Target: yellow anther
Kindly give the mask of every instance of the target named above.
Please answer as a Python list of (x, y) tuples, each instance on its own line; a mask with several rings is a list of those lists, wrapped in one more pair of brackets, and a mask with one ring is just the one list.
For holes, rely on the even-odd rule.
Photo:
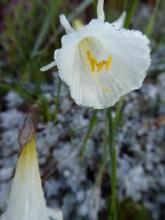
[(88, 49), (87, 54), (87, 56), (90, 62), (90, 68), (91, 72), (94, 72), (95, 68), (95, 65), (97, 65), (97, 61), (92, 57), (92, 55)]
[(112, 55), (110, 55), (107, 60), (106, 63), (106, 69), (107, 71), (110, 67), (112, 62)]
[(105, 67), (106, 70), (109, 70), (110, 67), (112, 62), (112, 55), (109, 56), (107, 60), (103, 60), (99, 62), (97, 62), (97, 61), (93, 56), (92, 54), (88, 49), (86, 53), (87, 54), (87, 58), (89, 61), (90, 69), (92, 73), (95, 71), (96, 68), (97, 72), (99, 72)]

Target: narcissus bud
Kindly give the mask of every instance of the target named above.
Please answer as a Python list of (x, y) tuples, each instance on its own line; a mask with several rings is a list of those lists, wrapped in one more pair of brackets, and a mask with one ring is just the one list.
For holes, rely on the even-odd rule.
[(51, 218), (58, 220), (63, 220), (62, 213), (58, 210), (52, 210), (47, 207), (42, 188), (40, 175), (37, 156), (35, 141), (35, 122), (34, 110), (32, 113), (28, 115), (24, 122), (23, 128), (20, 131), (19, 136), (20, 150), (18, 160), (14, 177), (11, 188), (11, 193), (10, 191), (7, 209), (3, 216), (0, 219), (3, 220), (48, 220)]

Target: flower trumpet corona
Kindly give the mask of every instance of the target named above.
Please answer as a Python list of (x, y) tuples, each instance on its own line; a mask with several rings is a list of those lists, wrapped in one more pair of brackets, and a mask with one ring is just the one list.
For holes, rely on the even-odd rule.
[(14, 178), (12, 183), (11, 190), (9, 198), (8, 205), (6, 212), (2, 215), (1, 220), (48, 220), (53, 219), (58, 220), (62, 220), (62, 215), (60, 211), (56, 210), (52, 210), (46, 207), (46, 204), (42, 188), (39, 170), (36, 150), (34, 134), (34, 125), (33, 120), (31, 115), (25, 120), (23, 128), (20, 132), (19, 138), (20, 144), (20, 152), (18, 160)]
[(66, 32), (66, 34), (62, 39), (62, 47), (54, 51), (54, 61), (40, 70), (45, 71), (53, 66), (57, 65), (61, 79), (70, 87), (71, 95), (74, 100), (78, 104), (99, 109), (106, 108), (114, 105), (120, 98), (122, 96), (133, 90), (140, 88), (150, 65), (150, 51), (148, 38), (139, 31), (123, 29), (123, 25), (125, 16), (125, 11), (118, 20), (113, 23), (105, 22), (105, 17), (103, 8), (104, 2), (103, 0), (98, 0), (97, 11), (97, 19), (92, 19), (87, 25), (74, 29), (73, 29), (64, 15), (60, 15), (60, 21)]

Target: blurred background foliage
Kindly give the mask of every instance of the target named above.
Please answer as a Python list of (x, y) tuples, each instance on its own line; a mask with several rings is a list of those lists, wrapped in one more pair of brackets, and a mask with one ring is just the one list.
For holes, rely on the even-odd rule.
[[(51, 85), (53, 78), (53, 70), (45, 73), (40, 72), (40, 68), (44, 65), (52, 61), (55, 48), (59, 48), (61, 44), (60, 40), (64, 32), (59, 23), (59, 15), (63, 13), (67, 15), (70, 21), (74, 23), (74, 19), (80, 19), (85, 23), (89, 22), (91, 18), (96, 17), (96, 0), (85, 0), (83, 1), (77, 0), (2, 0), (0, 2), (0, 101), (1, 99), (0, 109), (4, 111), (3, 98), (10, 91), (14, 91), (20, 94), (25, 100), (26, 105), (38, 104), (40, 108), (41, 120), (46, 122), (54, 120), (55, 124), (57, 119), (61, 82), (59, 78), (57, 87), (58, 91), (54, 98), (55, 111), (53, 113), (49, 111), (49, 104), (42, 92), (42, 88), (43, 82)], [(127, 12), (127, 18), (125, 22), (125, 27), (139, 29), (146, 33), (151, 40), (152, 52), (157, 51), (165, 41), (165, 26), (162, 20), (162, 15), (164, 18), (165, 6), (165, 0), (145, 0), (141, 1), (133, 0), (105, 0), (105, 6), (106, 20), (111, 21), (115, 20), (125, 9)], [(141, 204), (140, 204), (127, 199), (118, 204), (119, 220), (151, 220), (150, 212)], [(85, 137), (83, 146), (85, 145), (91, 133), (92, 128), (96, 121), (95, 113), (92, 118)], [(158, 74), (158, 71), (150, 73), (149, 80), (155, 80), (155, 73)], [(147, 9), (150, 13), (141, 12), (142, 6)], [(163, 56), (159, 61), (162, 65), (165, 61)]]

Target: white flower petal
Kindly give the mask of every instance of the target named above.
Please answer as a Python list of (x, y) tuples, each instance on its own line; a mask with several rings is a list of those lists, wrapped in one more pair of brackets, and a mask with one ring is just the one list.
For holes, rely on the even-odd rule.
[(6, 211), (4, 219), (7, 220), (30, 220), (28, 219), (35, 220), (46, 220), (50, 219), (48, 218), (46, 206), (42, 189), (41, 184), (36, 154), (34, 141), (32, 141), (23, 149), (17, 165), (15, 176), (13, 180), (7, 211)]
[(55, 66), (56, 66), (56, 61), (54, 61), (49, 64), (41, 68), (40, 71), (44, 71), (43, 72), (48, 70)]
[[(132, 31), (121, 29), (120, 31), (108, 23), (103, 23), (98, 20), (92, 20), (88, 25), (84, 27), (79, 31), (63, 37), (62, 42), (62, 48), (55, 52), (55, 57), (59, 71), (60, 77), (70, 86), (71, 94), (76, 103), (100, 109), (114, 105), (120, 97), (129, 92), (140, 87), (146, 75), (146, 72), (150, 64), (150, 50), (148, 46), (149, 40), (138, 31)], [(91, 73), (90, 70), (88, 60), (82, 56), (82, 53), (80, 49), (80, 45), (83, 40), (87, 38), (91, 40), (88, 46), (84, 46), (85, 53), (89, 47), (89, 49), (98, 63), (102, 61), (107, 61), (108, 56), (112, 55), (112, 63), (108, 71), (102, 68), (101, 73)]]
[(47, 210), (48, 212), (48, 216), (56, 220), (63, 220), (63, 216), (62, 212), (58, 209), (53, 210), (53, 209), (48, 208)]
[(64, 28), (66, 33), (68, 34), (74, 32), (74, 30), (71, 26), (65, 15), (60, 15), (60, 22), (61, 24)]
[(125, 10), (121, 15), (115, 22), (111, 23), (113, 25), (118, 29), (123, 28), (126, 15), (126, 14)]
[(104, 21), (105, 19), (104, 6), (104, 0), (98, 0), (97, 9), (97, 16), (99, 20)]

